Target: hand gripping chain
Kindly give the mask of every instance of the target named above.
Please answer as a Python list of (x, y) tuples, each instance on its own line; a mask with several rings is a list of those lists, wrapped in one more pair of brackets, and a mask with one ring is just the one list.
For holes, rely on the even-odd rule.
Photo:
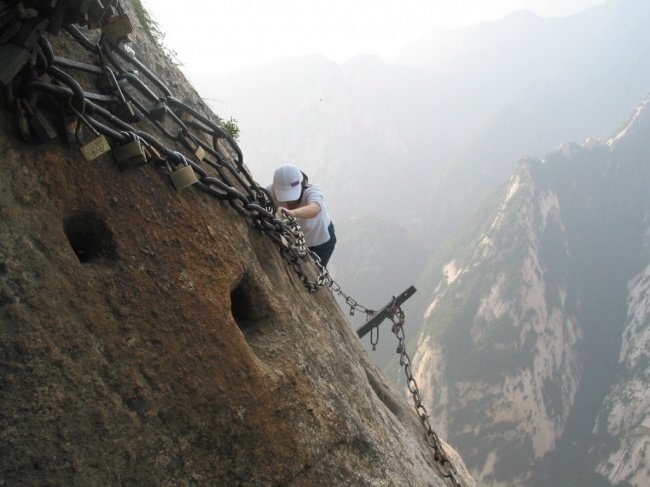
[[(93, 161), (111, 151), (121, 171), (152, 162), (166, 172), (177, 190), (193, 185), (216, 198), (227, 201), (239, 213), (278, 244), (284, 257), (310, 292), (326, 285), (340, 290), (313, 253), (306, 248), (303, 235), (296, 221), (276, 218), (274, 205), (267, 191), (256, 183), (244, 165), (242, 151), (227, 131), (194, 108), (174, 97), (172, 91), (137, 58), (128, 44), (131, 24), (118, 1), (33, 0), (29, 2), (6, 1), (0, 3), (0, 88), (4, 89), (7, 106), (15, 112), (21, 137), (35, 143), (47, 143), (57, 136), (56, 125), (66, 126), (68, 140), (79, 145), (86, 160)], [(55, 35), (64, 30), (95, 59), (94, 64), (56, 56), (45, 33)], [(77, 72), (86, 80), (95, 79), (97, 89), (83, 87)], [(309, 260), (314, 260), (319, 275), (309, 278)], [(135, 122), (147, 122), (151, 132), (134, 127)]]

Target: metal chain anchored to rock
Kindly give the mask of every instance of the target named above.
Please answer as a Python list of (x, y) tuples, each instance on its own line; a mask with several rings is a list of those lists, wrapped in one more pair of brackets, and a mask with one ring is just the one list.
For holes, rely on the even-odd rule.
[[(456, 476), (457, 470), (445, 452), (442, 443), (430, 424), (427, 411), (422, 402), (420, 392), (415, 379), (412, 374), (411, 360), (406, 350), (406, 341), (404, 332), (405, 316), (401, 305), (416, 292), (415, 286), (411, 286), (401, 294), (395, 297), (379, 311), (373, 313), (364, 325), (356, 330), (360, 339), (371, 332), (371, 342), (374, 351), (379, 331), (379, 325), (388, 318), (393, 324), (391, 331), (395, 334), (398, 341), (396, 352), (400, 355), (400, 366), (404, 367), (407, 380), (407, 388), (411, 394), (418, 417), (425, 430), (427, 442), (433, 450), (435, 463), (440, 475), (448, 480), (453, 487), (462, 487)], [(373, 331), (376, 338), (373, 338)]]
[(406, 350), (404, 328), (405, 316), (399, 304), (394, 299), (389, 314), (393, 325), (391, 330), (397, 338), (398, 342), (397, 353), (400, 354), (400, 364), (404, 369), (407, 380), (407, 385), (408, 389), (411, 394), (417, 414), (425, 430), (428, 444), (433, 450), (437, 468), (441, 476), (449, 480), (454, 487), (462, 487), (456, 476), (457, 470), (445, 452), (442, 443), (437, 434), (432, 428), (428, 418), (429, 417), (426, 409), (422, 402), (419, 389), (416, 381), (412, 374), (411, 360)]
[[(89, 162), (111, 154), (119, 169), (125, 171), (150, 163), (157, 165), (169, 175), (172, 184), (178, 192), (192, 185), (219, 199), (228, 201), (235, 210), (277, 243), (283, 256), (310, 292), (326, 286), (344, 297), (352, 313), (356, 310), (366, 313), (370, 311), (345, 294), (320, 262), (318, 257), (306, 247), (300, 227), (294, 218), (276, 218), (276, 208), (267, 190), (256, 183), (244, 165), (242, 151), (228, 131), (173, 95), (169, 87), (138, 59), (129, 43), (133, 29), (128, 16), (117, 0), (0, 2), (0, 85), (3, 89), (7, 106), (16, 113), (18, 132), (23, 141), (46, 144), (63, 134), (68, 143), (78, 144), (82, 156)], [(90, 54), (96, 62), (85, 62), (56, 56), (45, 34), (56, 35), (64, 31)], [(144, 121), (157, 131), (158, 137), (131, 124)], [(94, 81), (94, 90), (82, 87), (82, 76), (88, 85)], [(162, 142), (160, 136), (165, 139), (180, 151)], [(313, 260), (316, 269), (310, 269)]]
[[(94, 161), (111, 154), (121, 172), (151, 163), (165, 171), (177, 192), (193, 186), (221, 200), (225, 200), (241, 215), (278, 245), (284, 258), (308, 290), (313, 292), (324, 286), (344, 298), (352, 316), (357, 311), (366, 314), (367, 322), (358, 332), (361, 338), (367, 331), (378, 333), (378, 323), (389, 317), (393, 322), (393, 330), (399, 341), (400, 364), (405, 367), (409, 390), (413, 396), (417, 413), (426, 430), (428, 443), (433, 449), (438, 470), (457, 487), (456, 472), (430, 425), (415, 382), (410, 372), (410, 360), (405, 351), (403, 330), (404, 316), (399, 305), (416, 290), (412, 287), (378, 312), (366, 308), (344, 292), (321, 263), (319, 257), (306, 247), (303, 233), (294, 217), (277, 218), (275, 205), (267, 190), (256, 183), (244, 165), (242, 151), (228, 131), (188, 104), (174, 97), (169, 87), (139, 60), (129, 44), (133, 26), (118, 0), (35, 0), (31, 1), (0, 1), (0, 86), (3, 90), (6, 104), (16, 115), (16, 125), (20, 137), (27, 142), (48, 143), (61, 136), (71, 144), (77, 144), (85, 161)], [(72, 60), (56, 55), (47, 37), (59, 35), (63, 31), (81, 46), (91, 60)], [(156, 131), (157, 137), (133, 124), (143, 122)]]

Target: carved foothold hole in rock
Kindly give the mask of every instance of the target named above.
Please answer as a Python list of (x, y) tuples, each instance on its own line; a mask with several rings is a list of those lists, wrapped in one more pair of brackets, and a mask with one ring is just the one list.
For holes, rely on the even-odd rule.
[(116, 251), (113, 236), (110, 230), (98, 215), (91, 211), (80, 211), (65, 219), (63, 224), (63, 228), (68, 240), (80, 263), (87, 263), (105, 260), (115, 260), (116, 256)]
[(232, 290), (230, 295), (231, 301), (231, 310), (233, 318), (246, 337), (250, 339), (257, 330), (264, 318), (268, 316), (268, 312), (265, 300), (254, 280), (247, 272), (240, 280), (236, 287)]

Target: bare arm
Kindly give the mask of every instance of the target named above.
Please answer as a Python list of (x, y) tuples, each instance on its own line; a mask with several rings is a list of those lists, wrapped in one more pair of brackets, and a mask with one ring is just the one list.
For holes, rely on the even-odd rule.
[(287, 209), (282, 210), (287, 214), (295, 218), (306, 219), (314, 218), (320, 213), (321, 209), (320, 205), (315, 202), (311, 202), (305, 206), (291, 210)]

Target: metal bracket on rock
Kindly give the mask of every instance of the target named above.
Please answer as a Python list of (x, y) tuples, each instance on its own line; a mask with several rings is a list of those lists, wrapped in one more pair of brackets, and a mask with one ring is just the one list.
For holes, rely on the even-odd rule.
[(360, 338), (371, 332), (373, 328), (378, 327), (385, 319), (389, 318), (393, 309), (398, 307), (414, 294), (417, 289), (413, 286), (410, 287), (392, 300), (380, 310), (373, 315), (372, 318), (363, 325), (357, 329), (357, 333)]

